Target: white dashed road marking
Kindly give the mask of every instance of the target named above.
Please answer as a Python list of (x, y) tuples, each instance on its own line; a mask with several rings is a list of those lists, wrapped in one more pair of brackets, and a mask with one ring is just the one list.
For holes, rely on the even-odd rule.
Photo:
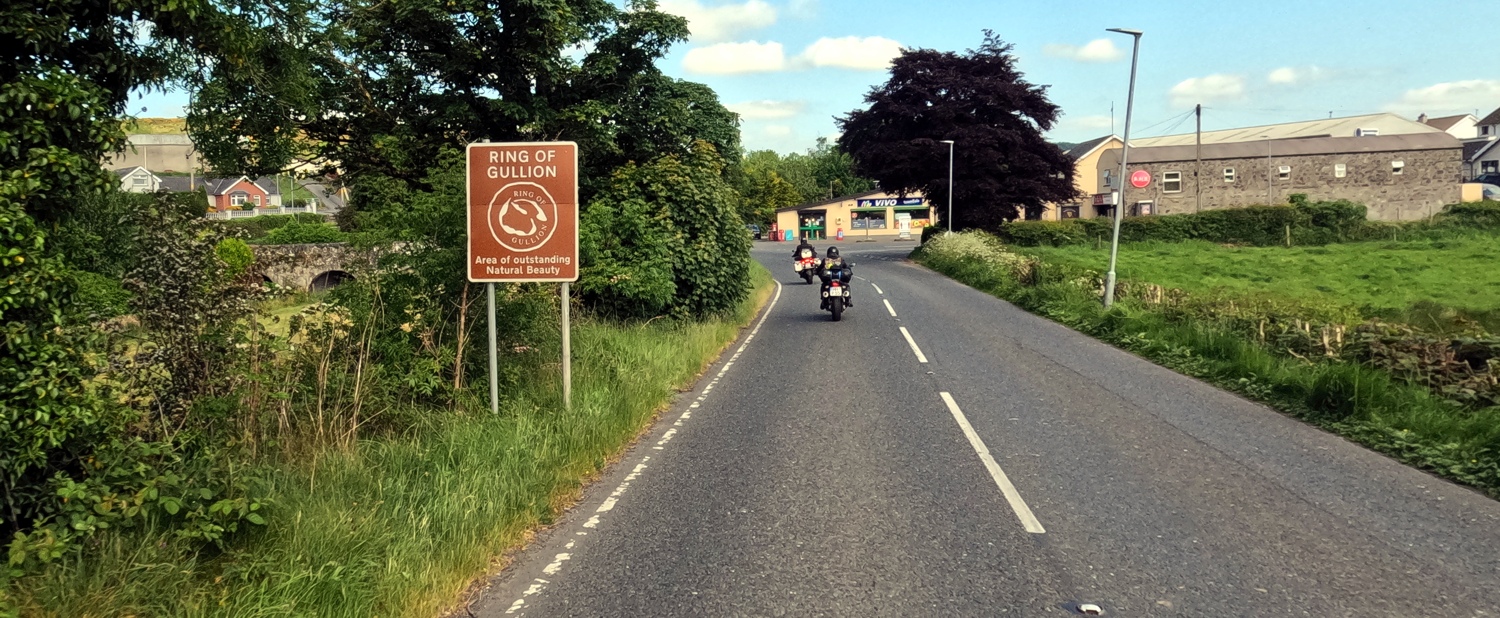
[[(754, 327), (734, 353), (710, 382), (704, 387), (699, 395), (665, 433), (652, 449), (661, 451), (677, 432), (683, 421), (690, 419), (693, 411), (699, 409), (705, 399), (754, 339), (779, 300), (783, 286), (777, 281), (775, 294)], [(612, 510), (628, 487), (647, 467), (650, 456), (644, 456), (640, 462), (612, 493), (597, 507), (594, 514), (583, 524), (584, 528), (592, 529), (598, 527), (602, 515)], [(541, 592), (550, 581), (539, 578), (506, 610), (506, 614), (515, 614), (523, 608), (526, 598)], [(542, 570), (545, 575), (552, 576), (557, 574), (571, 557), (571, 553), (560, 553)], [(569, 541), (563, 549), (573, 549), (574, 541)], [(588, 532), (578, 531), (576, 536), (585, 536)]]
[(920, 363), (928, 363), (928, 360), (918, 346), (907, 329), (903, 326), (899, 328)]
[(949, 392), (940, 392), (939, 394), (984, 464), (988, 471), (1027, 532), (1039, 534), (1045, 533), (1045, 530), (1021, 497), (1016, 489), (989, 451)]
[(890, 317), (898, 317), (895, 311), (890, 303), (887, 299), (882, 299), (885, 306), (889, 313)]
[(872, 287), (879, 293), (883, 295), (883, 290), (877, 285), (872, 282), (871, 283)]

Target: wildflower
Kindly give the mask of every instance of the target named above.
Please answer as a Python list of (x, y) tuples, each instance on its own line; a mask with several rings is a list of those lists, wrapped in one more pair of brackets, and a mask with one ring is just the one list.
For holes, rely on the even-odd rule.
[(403, 323), (400, 327), (401, 331), (409, 333), (412, 332), (413, 328), (412, 323)]

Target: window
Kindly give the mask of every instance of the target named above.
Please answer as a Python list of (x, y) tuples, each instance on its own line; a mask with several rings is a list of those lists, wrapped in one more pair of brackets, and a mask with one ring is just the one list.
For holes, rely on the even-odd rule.
[(1491, 126), (1487, 125), (1481, 127), (1480, 135), (1489, 135), (1491, 132)]
[(248, 194), (245, 192), (236, 192), (230, 194), (230, 202), (232, 205), (239, 206), (245, 203), (248, 198)]
[(1401, 175), (1404, 170), (1404, 161), (1397, 160), (1391, 162), (1392, 170), (1392, 175)]
[(1291, 174), (1291, 166), (1287, 166), (1283, 165), (1278, 167), (1278, 176), (1280, 180), (1290, 180)]
[(1182, 191), (1181, 171), (1163, 172), (1162, 183), (1162, 189), (1164, 193), (1177, 193)]
[(1481, 161), (1481, 174), (1490, 173), (1495, 173), (1500, 172), (1500, 161), (1493, 160), (1489, 161)]
[(1334, 174), (1335, 178), (1342, 178), (1346, 177), (1347, 171), (1346, 164), (1342, 163), (1338, 163), (1334, 165)]
[(1102, 175), (1103, 181), (1103, 186), (1106, 188), (1113, 188), (1114, 186), (1112, 182), (1112, 170), (1107, 169), (1104, 170)]
[(1234, 168), (1224, 168), (1223, 173), (1224, 182), (1231, 183), (1235, 182), (1235, 172)]
[(255, 195), (254, 197), (254, 201), (257, 206), (261, 206), (261, 196), (259, 195)]
[(137, 175), (132, 177), (132, 185), (138, 187), (146, 187), (149, 183), (149, 178)]

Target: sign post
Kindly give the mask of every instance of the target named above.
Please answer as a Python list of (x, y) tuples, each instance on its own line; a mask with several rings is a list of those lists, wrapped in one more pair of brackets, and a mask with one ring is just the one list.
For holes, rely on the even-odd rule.
[(490, 396), (492, 412), (498, 412), (497, 342), (494, 283), (561, 282), (562, 392), (565, 406), (571, 407), (571, 376), (569, 283), (578, 279), (579, 223), (577, 148), (574, 142), (518, 142), (514, 143), (473, 143), (467, 147), (467, 280), (486, 283), (489, 311)]

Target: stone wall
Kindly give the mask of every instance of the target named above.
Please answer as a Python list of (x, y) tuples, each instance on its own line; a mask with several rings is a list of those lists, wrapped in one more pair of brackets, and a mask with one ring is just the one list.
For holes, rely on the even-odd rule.
[[(1202, 210), (1266, 204), (1285, 204), (1291, 194), (1303, 193), (1314, 201), (1344, 199), (1365, 204), (1371, 220), (1407, 220), (1424, 218), (1461, 199), (1462, 150), (1456, 149), (1369, 153), (1272, 156), (1269, 165), (1266, 158), (1251, 158), (1208, 160), (1202, 162)], [(1123, 202), (1128, 209), (1142, 201), (1155, 201), (1154, 214), (1179, 214), (1195, 212), (1194, 172), (1196, 161), (1130, 164), (1130, 171), (1146, 169), (1152, 176), (1152, 184), (1142, 190), (1127, 186)], [(1176, 171), (1182, 173), (1181, 191), (1174, 193), (1164, 192), (1163, 174)], [(1291, 166), (1290, 177), (1286, 180), (1279, 177), (1279, 166)], [(1404, 162), (1402, 174), (1392, 173), (1392, 161)], [(1234, 182), (1224, 181), (1225, 168), (1234, 168)], [(1345, 165), (1345, 177), (1335, 177), (1335, 164)]]
[[(321, 244), (272, 245), (256, 245), (252, 246), (259, 267), (266, 278), (279, 285), (302, 291), (310, 291), (315, 281), (326, 282), (336, 282), (352, 276), (355, 272), (369, 265), (375, 255), (371, 252), (352, 249), (342, 242)], [(328, 273), (343, 273), (348, 277), (328, 276)]]

